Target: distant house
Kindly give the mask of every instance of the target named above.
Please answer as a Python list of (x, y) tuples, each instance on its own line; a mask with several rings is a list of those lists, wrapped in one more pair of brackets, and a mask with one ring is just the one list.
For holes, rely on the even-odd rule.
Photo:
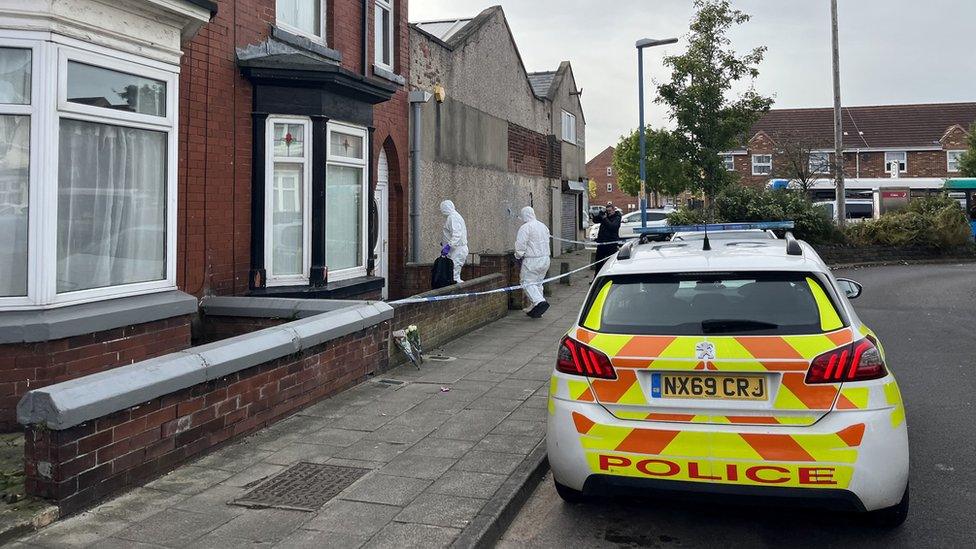
[(609, 202), (613, 202), (615, 206), (624, 212), (635, 211), (639, 206), (639, 199), (623, 191), (619, 186), (618, 177), (614, 170), (612, 163), (615, 149), (610, 145), (586, 164), (587, 178), (595, 183), (595, 197), (590, 197), (590, 203), (595, 205), (602, 206)]
[[(976, 119), (976, 103), (928, 104), (848, 107), (843, 109), (844, 151), (845, 176), (850, 179), (853, 187), (870, 188), (888, 184), (895, 175), (904, 180), (895, 184), (923, 189), (939, 187), (945, 178), (958, 176), (958, 158), (965, 149), (969, 129)], [(728, 170), (738, 172), (743, 183), (763, 187), (772, 179), (785, 176), (783, 150), (789, 143), (801, 145), (809, 154), (810, 172), (815, 174), (822, 171), (825, 176), (816, 179), (814, 194), (832, 195), (834, 184), (828, 168), (834, 163), (833, 110), (829, 108), (776, 109), (769, 112), (752, 128), (748, 142), (740, 149), (728, 151), (722, 154)], [(893, 173), (892, 162), (898, 162), (898, 174)]]
[(467, 221), (471, 253), (507, 251), (513, 247), (519, 210), (530, 203), (555, 235), (574, 241), (581, 235), (585, 197), (585, 121), (571, 64), (563, 61), (556, 71), (528, 73), (502, 9), (494, 6), (472, 18), (413, 23), (410, 30), (410, 89), (437, 93), (437, 99), (422, 106), (422, 139), (420, 154), (421, 225), (420, 261), (431, 261), (439, 251), (443, 218), (437, 206), (444, 199), (452, 200)]

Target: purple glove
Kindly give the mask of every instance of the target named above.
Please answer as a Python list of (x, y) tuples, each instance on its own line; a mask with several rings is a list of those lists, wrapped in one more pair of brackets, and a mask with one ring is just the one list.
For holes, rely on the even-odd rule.
[(448, 256), (448, 255), (452, 249), (452, 248), (449, 244), (445, 244), (441, 251), (441, 256)]

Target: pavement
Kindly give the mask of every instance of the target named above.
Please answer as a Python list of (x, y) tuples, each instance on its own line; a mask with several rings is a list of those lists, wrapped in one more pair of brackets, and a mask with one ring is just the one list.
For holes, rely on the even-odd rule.
[(911, 506), (906, 524), (890, 532), (860, 525), (856, 516), (789, 508), (720, 506), (703, 499), (683, 502), (654, 499), (601, 500), (583, 505), (567, 505), (558, 498), (549, 475), (542, 481), (502, 539), (498, 547), (770, 547), (976, 547), (976, 528), (972, 522), (976, 507), (976, 442), (972, 418), (976, 417), (976, 371), (973, 360), (973, 334), (976, 323), (976, 264), (888, 266), (835, 271), (838, 276), (846, 276), (864, 284), (864, 294), (853, 303), (859, 315), (879, 336), (885, 346), (889, 366), (897, 377), (906, 404), (911, 454), (910, 498)]
[[(559, 339), (572, 323), (588, 287), (589, 273), (580, 274), (571, 286), (553, 284), (552, 306), (542, 319), (532, 320), (518, 310), (435, 351), (453, 359), (445, 362), (428, 361), (421, 370), (405, 365), (311, 407), (271, 427), (184, 466), (163, 477), (85, 512), (61, 521), (15, 543), (11, 547), (117, 547), (138, 548), (161, 547), (437, 547), (474, 545), (491, 533), (531, 476), (542, 472), (548, 383)], [(250, 508), (228, 504), (264, 480), (299, 462), (334, 464), (362, 468), (371, 471), (315, 512)], [(563, 260), (575, 267), (588, 263), (589, 253), (554, 260), (554, 271)]]

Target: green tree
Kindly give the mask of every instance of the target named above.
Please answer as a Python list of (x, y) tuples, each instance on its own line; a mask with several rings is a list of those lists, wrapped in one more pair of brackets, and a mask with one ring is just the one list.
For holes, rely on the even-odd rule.
[[(666, 130), (657, 130), (646, 127), (646, 189), (649, 195), (660, 196), (675, 196), (688, 189), (690, 182), (688, 176), (689, 165), (682, 155), (678, 139), (673, 133)], [(620, 142), (615, 146), (613, 165), (620, 189), (633, 196), (638, 196), (640, 189), (640, 156), (639, 133), (636, 129), (631, 135), (621, 137)]]
[(969, 147), (967, 151), (962, 156), (959, 161), (959, 167), (962, 177), (976, 177), (976, 122), (970, 128), (968, 141)]
[(742, 56), (736, 55), (726, 34), (734, 27), (749, 22), (749, 15), (732, 8), (728, 0), (695, 0), (696, 14), (690, 25), (689, 46), (685, 54), (665, 57), (664, 63), (672, 72), (670, 81), (659, 85), (657, 102), (668, 107), (676, 128), (675, 134), (682, 154), (693, 167), (689, 172), (692, 190), (702, 190), (711, 199), (722, 189), (735, 181), (736, 175), (724, 169), (718, 153), (732, 149), (743, 141), (747, 132), (772, 105), (772, 99), (761, 95), (752, 87), (737, 95), (732, 93), (733, 86), (744, 80), (752, 81), (757, 78), (766, 47), (759, 47)]

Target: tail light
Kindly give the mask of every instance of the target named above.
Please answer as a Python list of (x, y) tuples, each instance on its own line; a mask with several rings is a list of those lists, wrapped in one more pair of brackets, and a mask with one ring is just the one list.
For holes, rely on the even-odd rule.
[(833, 383), (879, 379), (887, 375), (887, 370), (878, 348), (871, 340), (866, 338), (833, 350), (817, 357), (812, 361), (806, 377), (806, 384)]
[(564, 337), (561, 342), (557, 357), (556, 369), (560, 372), (573, 375), (585, 376), (592, 378), (615, 379), (616, 375), (610, 360), (605, 354), (568, 337)]

